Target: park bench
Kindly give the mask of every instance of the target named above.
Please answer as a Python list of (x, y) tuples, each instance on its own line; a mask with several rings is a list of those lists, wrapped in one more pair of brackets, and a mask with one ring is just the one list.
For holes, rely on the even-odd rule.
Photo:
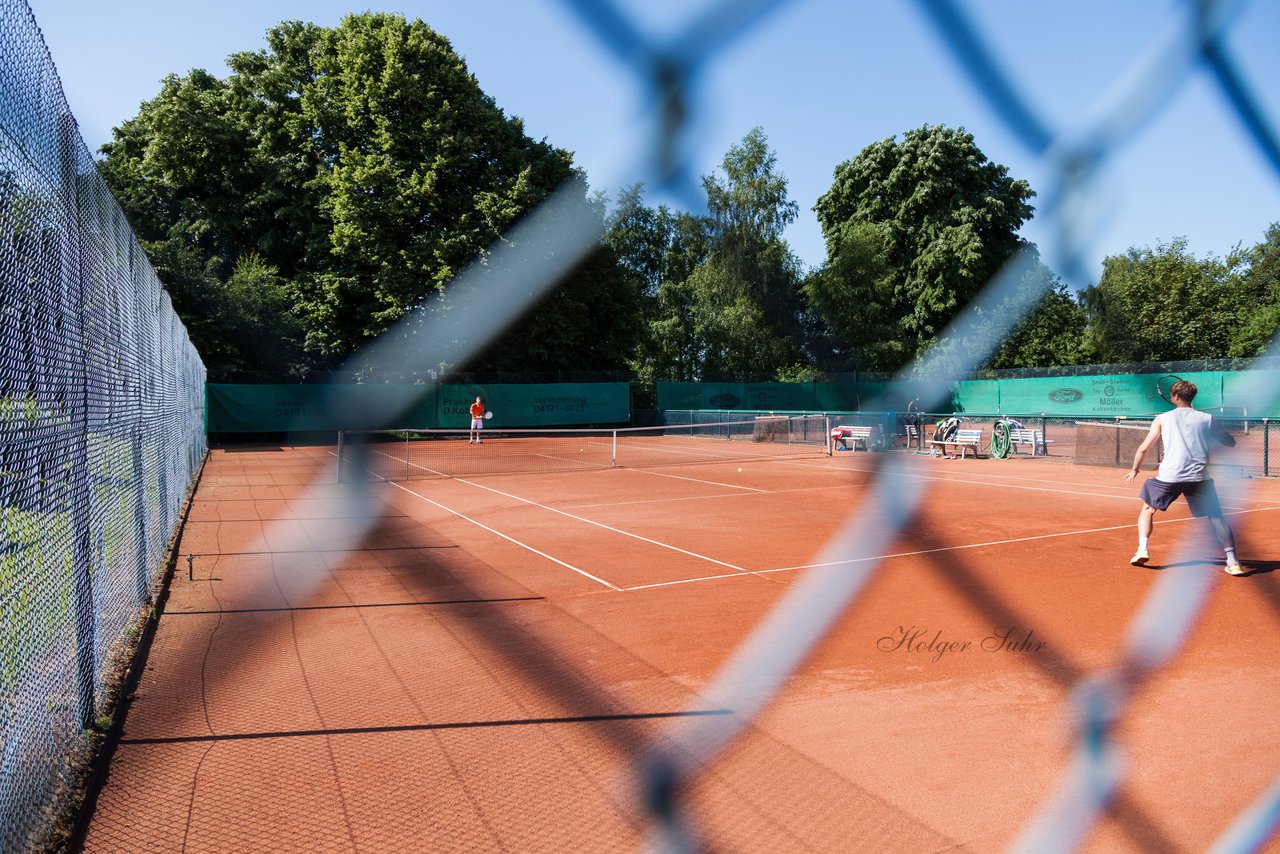
[(958, 450), (961, 458), (965, 457), (969, 449), (974, 450), (975, 458), (979, 456), (982, 444), (982, 429), (959, 429), (949, 439), (928, 439), (932, 454), (938, 454), (947, 455), (947, 449), (952, 448)]
[(1047, 455), (1047, 445), (1054, 440), (1045, 440), (1043, 430), (1023, 429), (1011, 429), (1009, 433), (1011, 450), (1017, 451), (1019, 445), (1030, 445), (1032, 455)]
[(864, 450), (871, 450), (874, 428), (870, 426), (838, 426), (831, 429), (832, 446), (833, 450), (857, 450), (859, 443)]

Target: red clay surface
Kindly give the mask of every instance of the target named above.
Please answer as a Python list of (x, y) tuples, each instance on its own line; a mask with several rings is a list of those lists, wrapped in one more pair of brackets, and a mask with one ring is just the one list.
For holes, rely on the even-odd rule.
[[(212, 452), (183, 537), (180, 568), (88, 835), (86, 851), (598, 851), (642, 848), (648, 833), (634, 772), (646, 746), (694, 715), (728, 714), (698, 693), (852, 513), (878, 513), (863, 505), (876, 455), (850, 453), (785, 460), (406, 482), (369, 487), (386, 504), (354, 552), (343, 551), (343, 536), (373, 510), (341, 501), (328, 448)], [(1182, 503), (1158, 519), (1151, 568), (1129, 567), (1138, 501), (1119, 471), (1032, 460), (913, 459), (912, 478), (926, 478), (929, 500), (836, 627), (762, 715), (681, 797), (687, 823), (710, 849), (762, 851), (1000, 851), (1012, 843), (1053, 789), (1072, 756), (1071, 686), (1118, 661), (1136, 610), (1162, 572), (1210, 573), (1216, 586), (1183, 651), (1144, 687), (1115, 732), (1127, 771), (1110, 811), (1086, 836), (1085, 851), (1198, 851), (1207, 848), (1275, 777), (1280, 683), (1271, 645), (1280, 620), (1280, 481), (1250, 479), (1248, 500), (1229, 504), (1248, 578), (1226, 577), (1219, 552)], [(1196, 559), (1178, 567), (1162, 564), (1188, 536)], [(1015, 651), (984, 639), (1032, 640)]]

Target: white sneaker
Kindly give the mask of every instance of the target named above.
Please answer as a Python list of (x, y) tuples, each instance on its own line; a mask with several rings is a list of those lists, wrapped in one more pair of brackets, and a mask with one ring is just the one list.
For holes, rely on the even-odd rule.
[(1150, 555), (1146, 549), (1139, 549), (1131, 558), (1129, 562), (1135, 566), (1144, 566), (1150, 561)]
[(1241, 576), (1247, 574), (1248, 570), (1237, 562), (1227, 563), (1223, 570), (1228, 574), (1234, 576)]

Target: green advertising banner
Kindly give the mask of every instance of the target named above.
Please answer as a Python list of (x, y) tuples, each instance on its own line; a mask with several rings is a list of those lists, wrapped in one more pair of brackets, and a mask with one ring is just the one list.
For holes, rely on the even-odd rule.
[[(624, 382), (600, 383), (452, 385), (424, 386), (367, 384), (363, 385), (211, 384), (206, 385), (206, 430), (213, 433), (326, 432), (349, 429), (395, 426), (409, 428), (468, 428), (470, 405), (478, 395), (494, 416), (487, 424), (491, 427), (525, 427), (628, 423), (630, 419), (630, 385)], [(370, 412), (399, 412), (394, 425), (369, 424)]]
[(519, 427), (561, 426), (630, 423), (630, 384), (625, 382), (609, 383), (446, 385), (438, 387), (437, 426), (444, 428), (467, 428), (470, 422), (469, 408), (478, 396), (494, 417), (487, 424), (491, 427)]
[(372, 426), (366, 420), (368, 412), (402, 411), (401, 423), (434, 425), (436, 408), (432, 387), (378, 385), (206, 384), (206, 430), (211, 433), (304, 432), (365, 428)]
[(657, 386), (658, 408), (665, 410), (730, 410), (790, 412), (805, 411), (855, 411), (859, 408), (857, 383), (707, 383), (658, 381)]
[[(952, 395), (944, 411), (979, 414), (1045, 415), (1090, 418), (1145, 417), (1172, 408), (1156, 393), (1156, 382), (1163, 374), (1151, 373), (960, 381), (952, 384)], [(665, 410), (729, 410), (793, 412), (905, 411), (910, 403), (921, 396), (921, 384), (910, 381), (859, 381), (855, 383), (722, 383), (658, 382), (658, 408)], [(1197, 384), (1196, 408), (1234, 416), (1280, 417), (1280, 401), (1274, 402), (1268, 411), (1245, 410), (1244, 401), (1259, 390), (1280, 389), (1280, 370), (1240, 372), (1185, 372), (1177, 376)]]
[[(1222, 404), (1227, 415), (1247, 415), (1251, 417), (1261, 417), (1276, 418), (1280, 417), (1280, 397), (1274, 397), (1280, 389), (1280, 368), (1271, 370), (1223, 373), (1222, 381)], [(1259, 407), (1256, 403), (1251, 407), (1246, 406), (1247, 400), (1256, 399), (1260, 396), (1273, 396), (1269, 407)], [(1200, 404), (1198, 396), (1196, 404)]]
[[(1153, 415), (1171, 408), (1156, 394), (1156, 382), (1160, 374), (1125, 374), (1046, 378), (999, 379), (999, 408), (994, 410), (971, 405), (965, 400), (964, 411), (1094, 417), (1136, 417)], [(1221, 372), (1190, 372), (1179, 376), (1196, 384), (1199, 390), (1195, 402), (1197, 408), (1208, 409), (1222, 405)]]

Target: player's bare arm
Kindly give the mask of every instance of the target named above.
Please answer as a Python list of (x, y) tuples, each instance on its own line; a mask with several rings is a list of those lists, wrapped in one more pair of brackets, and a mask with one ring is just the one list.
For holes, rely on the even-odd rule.
[(1143, 461), (1148, 451), (1159, 439), (1161, 431), (1161, 422), (1156, 420), (1145, 438), (1136, 451), (1132, 467), (1124, 476), (1124, 481), (1127, 485), (1132, 482), (1139, 472)]

